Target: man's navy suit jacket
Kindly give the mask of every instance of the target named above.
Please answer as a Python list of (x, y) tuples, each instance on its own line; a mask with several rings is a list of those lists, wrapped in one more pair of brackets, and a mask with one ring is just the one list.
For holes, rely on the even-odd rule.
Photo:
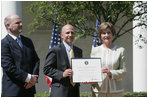
[(34, 48), (34, 46), (31, 40), (31, 39), (28, 38), (21, 35), (21, 39), (23, 44), (23, 48), (22, 48), (18, 45), (17, 41), (13, 39), (10, 35), (8, 35), (3, 39), (1, 41), (1, 65), (3, 69), (2, 86), (2, 96), (33, 96), (36, 91), (35, 90), (35, 86), (29, 89), (25, 89), (24, 87), (26, 76), (27, 78), (28, 73), (38, 75), (39, 73), (39, 65), (40, 61), (38, 57)]
[[(69, 77), (63, 78), (62, 79), (63, 73), (66, 69), (70, 68), (70, 66), (68, 58), (66, 51), (66, 49), (63, 43), (61, 43), (61, 44), (54, 47), (50, 49), (49, 50), (49, 51), (46, 58), (45, 65), (43, 70), (45, 75), (46, 75), (52, 78), (53, 80), (52, 79), (51, 92), (51, 97), (68, 97), (68, 93), (70, 90), (70, 79)], [(81, 58), (82, 56), (82, 50), (80, 48), (73, 46), (73, 49), (75, 58)], [(77, 96), (79, 95), (79, 84), (76, 84), (75, 88), (77, 89), (72, 92), (70, 92)]]

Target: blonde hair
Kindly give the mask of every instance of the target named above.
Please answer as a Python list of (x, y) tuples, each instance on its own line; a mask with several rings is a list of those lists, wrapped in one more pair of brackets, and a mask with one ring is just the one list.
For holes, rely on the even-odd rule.
[(113, 36), (114, 36), (116, 32), (113, 26), (110, 22), (105, 22), (101, 23), (101, 25), (99, 27), (98, 32), (98, 36), (101, 37), (101, 32), (102, 34), (103, 30), (106, 30), (108, 27), (110, 29)]

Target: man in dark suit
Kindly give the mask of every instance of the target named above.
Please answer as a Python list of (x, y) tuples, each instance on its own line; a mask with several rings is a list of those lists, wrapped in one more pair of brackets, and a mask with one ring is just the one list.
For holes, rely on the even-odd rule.
[(61, 37), (63, 40), (64, 41), (60, 44), (50, 49), (47, 55), (43, 71), (44, 71), (44, 74), (52, 78), (51, 91), (51, 97), (79, 97), (79, 88), (80, 84), (78, 83), (77, 83), (74, 85), (70, 82), (72, 77), (72, 70), (70, 66), (70, 48), (71, 50), (71, 47), (74, 52), (74, 56), (77, 58), (81, 58), (82, 56), (82, 51), (81, 49), (77, 47), (72, 45), (75, 35), (73, 26), (69, 24), (67, 24), (62, 28)]
[(26, 97), (33, 97), (36, 91), (35, 90), (35, 85), (38, 81), (39, 69), (39, 65), (40, 61), (37, 55), (32, 42), (31, 39), (28, 38), (21, 35), (20, 34), (22, 31), (22, 22), (19, 16), (15, 14), (11, 14), (13, 15), (9, 15), (5, 18), (4, 23), (6, 27), (8, 34), (5, 38), (1, 40), (1, 65), (3, 69), (2, 86), (2, 96), (5, 97), (21, 97), (19, 96)]

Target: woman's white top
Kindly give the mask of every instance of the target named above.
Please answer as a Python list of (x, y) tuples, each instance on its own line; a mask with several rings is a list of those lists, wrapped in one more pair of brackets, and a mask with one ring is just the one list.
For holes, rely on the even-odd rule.
[(103, 81), (101, 82), (95, 83), (97, 84), (92, 85), (92, 88), (93, 92), (112, 93), (123, 92), (124, 90), (123, 91), (122, 79), (125, 75), (127, 71), (126, 72), (125, 56), (125, 49), (116, 45), (114, 45), (114, 47), (110, 49), (104, 48), (102, 44), (101, 46), (96, 47), (92, 47), (91, 54), (91, 58), (95, 58), (97, 57), (101, 58), (101, 61), (102, 67), (106, 67), (105, 66), (109, 68), (112, 75), (111, 77), (107, 76), (107, 74), (106, 73), (102, 73), (102, 75)]

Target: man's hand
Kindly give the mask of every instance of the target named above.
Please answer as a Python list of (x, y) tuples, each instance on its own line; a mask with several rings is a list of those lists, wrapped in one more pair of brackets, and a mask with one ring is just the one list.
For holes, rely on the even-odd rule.
[(72, 70), (73, 69), (66, 69), (63, 73), (63, 78), (68, 77), (68, 76), (72, 77), (72, 73), (73, 75)]
[(24, 87), (26, 88), (24, 89), (28, 89), (35, 85), (38, 81), (38, 75), (31, 75), (31, 79), (30, 79), (29, 83), (25, 83)]
[(28, 89), (32, 87), (32, 84), (30, 83), (25, 83), (24, 87), (26, 88), (24, 89)]
[(33, 87), (38, 81), (38, 75), (31, 75), (31, 79), (30, 79), (29, 83), (31, 83)]

